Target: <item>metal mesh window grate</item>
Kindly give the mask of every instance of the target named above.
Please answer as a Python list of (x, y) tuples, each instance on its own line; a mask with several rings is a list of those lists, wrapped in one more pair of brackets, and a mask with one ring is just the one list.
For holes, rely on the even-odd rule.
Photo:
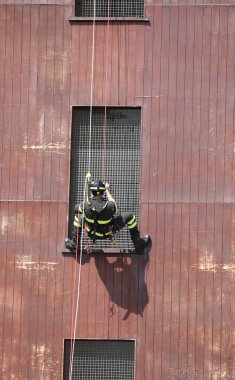
[[(140, 131), (141, 113), (140, 108), (131, 108), (107, 107), (107, 114), (106, 141), (106, 179), (110, 184), (110, 190), (116, 201), (121, 212), (133, 212), (138, 220), (139, 204), (140, 160)], [(83, 195), (84, 180), (88, 167), (89, 137), (89, 131), (90, 107), (74, 107), (73, 112), (72, 138), (71, 149), (71, 172), (70, 195), (70, 234), (72, 229), (74, 214), (74, 205), (83, 201)], [(93, 107), (92, 112), (91, 165), (90, 169), (93, 179), (102, 179), (102, 166), (103, 144), (104, 116), (104, 107)], [(118, 235), (114, 248), (131, 249), (133, 248), (127, 227), (124, 227)], [(96, 248), (108, 248), (113, 247), (109, 240), (96, 240)]]
[[(109, 16), (114, 18), (119, 17), (144, 18), (144, 0), (110, 0), (110, 14)], [(94, 0), (75, 0), (75, 15), (78, 17), (94, 17)], [(108, 0), (96, 0), (96, 8), (95, 17), (108, 17)]]
[[(135, 347), (135, 341), (131, 340), (75, 340), (73, 363), (72, 380), (134, 380), (134, 369)], [(71, 345), (71, 340), (65, 340), (64, 355), (64, 375), (63, 380), (69, 380), (70, 351)]]

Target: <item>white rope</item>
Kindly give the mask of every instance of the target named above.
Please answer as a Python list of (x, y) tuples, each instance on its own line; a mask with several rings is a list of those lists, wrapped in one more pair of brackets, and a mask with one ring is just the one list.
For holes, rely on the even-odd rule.
[[(96, 18), (96, 0), (93, 0), (93, 22), (92, 45), (92, 59), (91, 76), (90, 99), (90, 109), (89, 132), (89, 138), (88, 161), (88, 172), (90, 172), (91, 160), (91, 143), (92, 121), (92, 117), (93, 97), (93, 93), (94, 71), (94, 67), (95, 45), (95, 28), (96, 22), (95, 24)], [(79, 269), (78, 274), (77, 295), (76, 306), (75, 317), (73, 337), (72, 352), (72, 356), (70, 372), (70, 380), (72, 379), (73, 362), (74, 354), (74, 350), (76, 335), (77, 323), (79, 307), (80, 295), (81, 273), (83, 249), (84, 227), (84, 216), (82, 219), (81, 233), (80, 242), (80, 248)], [(88, 181), (86, 176), (83, 189), (83, 212), (84, 212), (86, 193), (87, 183)]]
[(92, 45), (92, 59), (91, 76), (91, 80), (90, 99), (90, 113), (89, 132), (89, 137), (88, 162), (88, 172), (90, 172), (91, 156), (91, 141), (92, 121), (92, 117), (93, 97), (93, 91), (94, 71), (94, 67), (95, 39), (95, 29), (96, 9), (96, 0), (94, 0), (93, 5), (93, 26)]
[[(82, 218), (81, 234), (80, 241), (80, 246), (79, 265), (78, 277), (77, 292), (76, 306), (75, 313), (75, 318), (74, 325), (72, 348), (71, 364), (70, 373), (70, 380), (72, 379), (73, 364), (74, 352), (75, 343), (76, 337), (77, 323), (79, 307), (80, 295), (81, 274), (82, 261), (83, 251), (83, 247), (84, 227), (84, 218)], [(86, 187), (87, 179), (85, 179), (83, 194), (83, 210), (84, 210)]]

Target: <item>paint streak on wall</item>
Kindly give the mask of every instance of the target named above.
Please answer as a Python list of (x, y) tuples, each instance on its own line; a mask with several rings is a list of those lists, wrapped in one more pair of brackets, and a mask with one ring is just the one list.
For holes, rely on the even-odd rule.
[(11, 262), (11, 264), (15, 264), (16, 269), (20, 270), (29, 271), (52, 271), (56, 270), (56, 266), (59, 264), (57, 262), (43, 261), (35, 261), (32, 256), (22, 256), (18, 255), (17, 254), (15, 263)]
[(9, 222), (7, 217), (3, 216), (2, 215), (0, 224), (1, 226), (1, 235), (5, 235), (7, 233), (7, 229)]
[(233, 276), (235, 273), (235, 263), (216, 263), (215, 261), (214, 254), (211, 250), (210, 252), (205, 248), (203, 248), (200, 253), (199, 264), (194, 264), (193, 266), (202, 271), (208, 272), (212, 272), (214, 273), (219, 270), (227, 273)]
[(47, 346), (44, 344), (40, 344), (42, 345), (32, 345), (32, 349), (30, 359), (31, 357), (31, 362), (32, 368), (34, 368), (36, 376), (36, 379), (41, 380), (51, 380), (52, 376), (54, 378), (60, 378), (60, 369), (59, 362), (54, 360), (53, 354), (54, 350), (52, 345)]
[(43, 141), (44, 142), (39, 142), (39, 143), (35, 145), (31, 145), (25, 144), (23, 145), (23, 149), (25, 150), (42, 151), (57, 152), (66, 148), (66, 145), (63, 143), (46, 143)]

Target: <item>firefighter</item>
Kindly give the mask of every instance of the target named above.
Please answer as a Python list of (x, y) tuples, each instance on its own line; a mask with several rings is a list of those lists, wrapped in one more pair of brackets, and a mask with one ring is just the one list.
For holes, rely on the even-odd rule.
[[(84, 227), (89, 237), (94, 241), (102, 239), (108, 239), (112, 240), (115, 233), (126, 225), (127, 225), (136, 251), (141, 253), (148, 244), (151, 238), (146, 234), (142, 239), (140, 236), (137, 223), (136, 218), (131, 212), (125, 212), (117, 216), (118, 208), (115, 200), (110, 192), (110, 187), (108, 183), (105, 183), (100, 180), (90, 182), (89, 187), (91, 194), (91, 198), (84, 203), (84, 211), (83, 208), (83, 204), (75, 205), (75, 211), (74, 226), (72, 238), (73, 239), (65, 238), (65, 247), (71, 251), (76, 251), (77, 238), (77, 234), (81, 235), (82, 224), (80, 214), (84, 214)], [(103, 197), (106, 192), (107, 200)]]

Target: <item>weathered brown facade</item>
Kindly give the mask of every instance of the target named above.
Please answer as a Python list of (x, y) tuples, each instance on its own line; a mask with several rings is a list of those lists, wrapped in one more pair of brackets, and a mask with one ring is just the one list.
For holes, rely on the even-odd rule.
[[(82, 267), (81, 293), (77, 337), (85, 338), (136, 339), (137, 345), (136, 368), (136, 380), (231, 380), (235, 378), (235, 249), (234, 114), (235, 0), (191, 1), (162, 1), (146, 0), (145, 14), (150, 23), (127, 22), (110, 24), (110, 55), (108, 75), (108, 105), (142, 106), (141, 231), (150, 233), (153, 243), (148, 266), (141, 257), (128, 258), (100, 256), (92, 257)], [(1, 220), (0, 321), (0, 380), (62, 380), (63, 360), (63, 338), (70, 338), (73, 258), (64, 258), (61, 253), (68, 226), (70, 139), (72, 105), (90, 105), (90, 88), (92, 23), (72, 23), (68, 20), (74, 13), (74, 3), (70, 0), (45, 2), (0, 0), (0, 63), (1, 191), (0, 216)], [(105, 51), (106, 25), (101, 23), (96, 25), (95, 44), (94, 105), (104, 105)]]

